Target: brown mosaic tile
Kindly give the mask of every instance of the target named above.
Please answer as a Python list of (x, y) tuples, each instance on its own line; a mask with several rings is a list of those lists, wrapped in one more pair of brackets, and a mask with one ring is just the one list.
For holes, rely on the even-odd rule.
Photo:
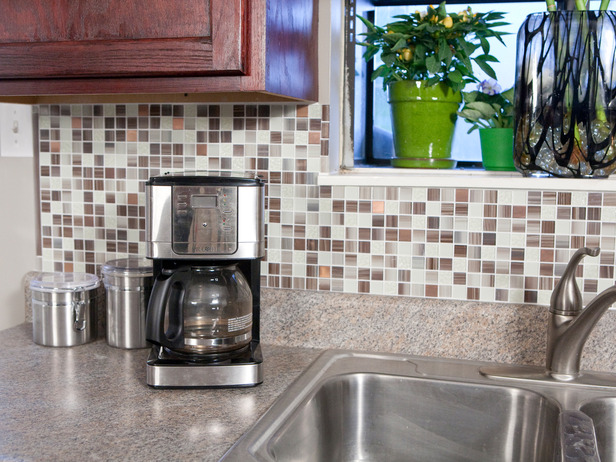
[(484, 193), (484, 202), (488, 204), (494, 204), (498, 202), (498, 191), (492, 190), (486, 190)]
[(593, 192), (588, 194), (588, 205), (591, 206), (601, 206), (603, 201), (603, 194), (601, 193)]
[(557, 193), (553, 191), (544, 191), (542, 195), (542, 204), (547, 205), (556, 205), (557, 203)]
[(523, 219), (526, 218), (526, 212), (527, 210), (525, 206), (513, 206), (513, 218), (519, 218)]
[(587, 219), (589, 220), (596, 221), (600, 221), (601, 219), (601, 208), (599, 207), (589, 207), (587, 210)]
[(462, 202), (468, 202), (469, 200), (469, 193), (468, 189), (456, 189), (455, 192), (455, 202), (459, 203)]
[(603, 206), (609, 207), (613, 207), (616, 206), (616, 193), (612, 192), (604, 192), (603, 195)]
[(542, 192), (540, 191), (529, 191), (527, 195), (528, 204), (531, 205), (540, 205), (542, 201)]

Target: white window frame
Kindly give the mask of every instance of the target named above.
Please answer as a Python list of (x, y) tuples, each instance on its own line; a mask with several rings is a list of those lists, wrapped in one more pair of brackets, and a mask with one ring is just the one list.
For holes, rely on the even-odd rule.
[(375, 168), (353, 168), (354, 156), (352, 126), (352, 95), (350, 91), (349, 79), (354, 79), (354, 72), (350, 72), (346, 62), (346, 4), (345, 0), (320, 0), (320, 43), (319, 51), (324, 60), (320, 60), (325, 70), (320, 81), (321, 94), (320, 101), (330, 104), (329, 172), (319, 174), (318, 184), (326, 186), (379, 186), (442, 187), (492, 189), (548, 190), (563, 191), (616, 191), (616, 174), (604, 179), (534, 178), (527, 178), (518, 172), (492, 172), (481, 170), (467, 170), (400, 169), (391, 167)]

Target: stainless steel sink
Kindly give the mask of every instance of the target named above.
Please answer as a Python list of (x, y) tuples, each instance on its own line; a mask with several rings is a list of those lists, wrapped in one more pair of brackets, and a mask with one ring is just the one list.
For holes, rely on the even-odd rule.
[[(596, 420), (598, 447), (603, 461), (615, 460), (616, 440), (616, 389), (565, 383), (488, 378), (479, 371), (486, 363), (386, 354), (377, 354), (330, 350), (321, 355), (281, 396), (261, 419), (222, 458), (226, 461), (406, 461), (522, 461), (526, 462), (564, 460), (560, 455), (580, 448), (563, 446), (573, 438), (560, 438), (563, 416), (580, 411)], [(583, 451), (597, 450), (586, 446)]]
[(411, 454), (414, 460), (450, 461), (507, 460), (540, 461), (552, 454), (555, 424), (559, 415), (558, 406), (536, 393), (519, 389), (363, 373), (355, 373), (333, 378), (323, 383), (305, 405), (299, 407), (288, 420), (273, 436), (267, 446), (269, 455), (275, 460), (287, 461), (295, 460), (318, 461), (344, 461), (367, 460), (408, 461)]
[(599, 452), (603, 461), (616, 461), (616, 397), (612, 398), (601, 398), (588, 401), (580, 407), (580, 410), (593, 419), (597, 440)]

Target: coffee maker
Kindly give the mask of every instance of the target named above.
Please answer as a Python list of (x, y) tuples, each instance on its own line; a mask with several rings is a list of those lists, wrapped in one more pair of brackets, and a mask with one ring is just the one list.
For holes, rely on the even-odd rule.
[(259, 341), (260, 315), (260, 265), (264, 252), (264, 182), (257, 176), (192, 172), (167, 174), (151, 178), (146, 183), (146, 215), (147, 257), (153, 260), (154, 283), (149, 303), (146, 324), (146, 338), (153, 346), (147, 361), (147, 384), (153, 387), (179, 388), (194, 387), (246, 387), (262, 383), (262, 357)]

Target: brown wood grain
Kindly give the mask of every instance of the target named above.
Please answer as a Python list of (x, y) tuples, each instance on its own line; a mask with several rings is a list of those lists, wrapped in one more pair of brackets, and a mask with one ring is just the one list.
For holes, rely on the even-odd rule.
[(245, 91), (311, 101), (317, 100), (317, 23), (316, 0), (2, 0), (0, 4), (0, 96), (65, 95), (222, 93)]
[(36, 42), (81, 41), (123, 39), (138, 39), (192, 37), (206, 37), (211, 35), (210, 0), (43, 0), (1, 0), (0, 5), (0, 17), (12, 20), (0, 20), (0, 43), (13, 42)]

